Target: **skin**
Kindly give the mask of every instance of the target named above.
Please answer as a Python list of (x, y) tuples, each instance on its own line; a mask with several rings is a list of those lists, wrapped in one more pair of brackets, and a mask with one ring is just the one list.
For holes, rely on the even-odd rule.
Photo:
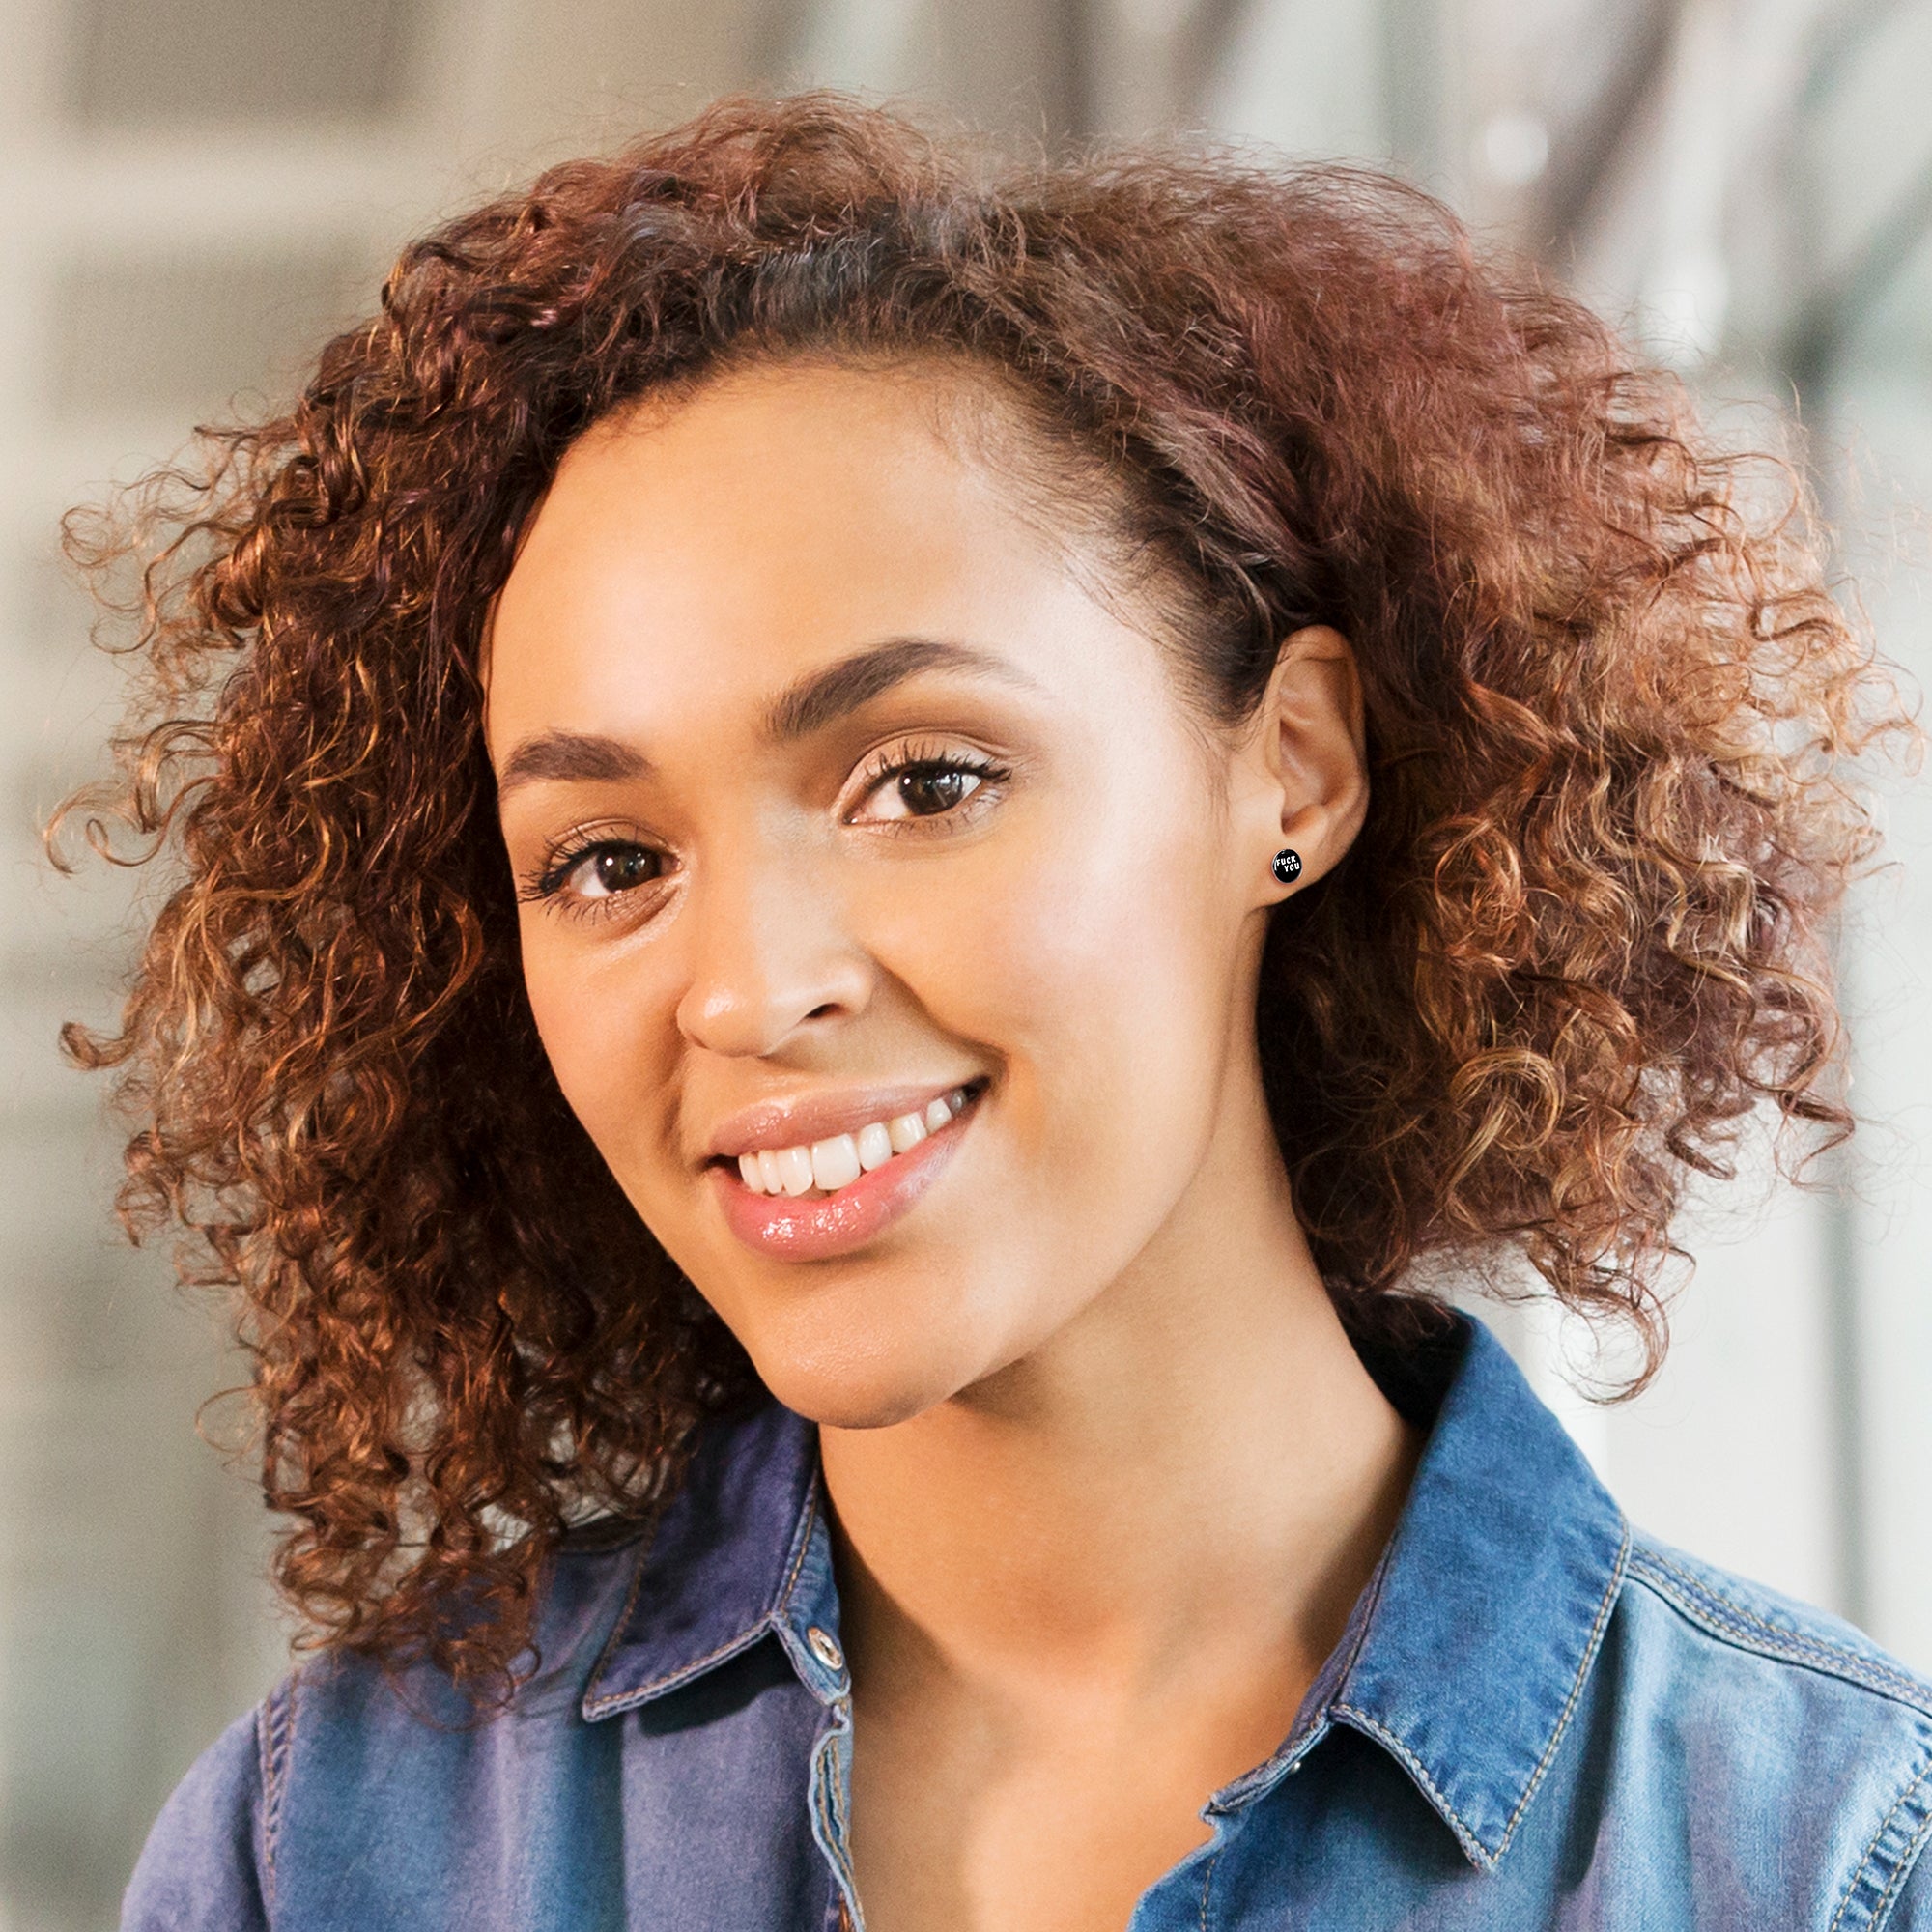
[[(1367, 800), (1360, 691), (1348, 644), (1325, 628), (1288, 637), (1259, 715), (1238, 732), (1206, 731), (1179, 698), (1164, 644), (1092, 540), (1014, 495), (967, 419), (999, 424), (1005, 408), (986, 379), (945, 366), (886, 370), (798, 363), (740, 371), (591, 430), (566, 456), (496, 610), (488, 668), (487, 740), (499, 776), (546, 733), (596, 734), (649, 769), (540, 776), (502, 788), (502, 832), (525, 891), (588, 836), (611, 842), (622, 889), (598, 896), (595, 861), (522, 909), (525, 973), (539, 1028), (564, 1092), (649, 1228), (733, 1329), (778, 1398), (818, 1423), (854, 1689), (853, 1858), (869, 1932), (1117, 1932), (1143, 1889), (1208, 1835), (1202, 1804), (1276, 1749), (1395, 1523), (1419, 1447), (1349, 1347), (1308, 1253), (1263, 1100), (1254, 1033), (1255, 984), (1269, 908), (1328, 871), (1359, 830)], [(713, 1128), (748, 1102), (860, 1084), (989, 1080), (952, 1163), (912, 1211), (857, 1252), (801, 1264), (752, 1251), (730, 1233), (703, 1159)], [(772, 743), (760, 722), (781, 690), (883, 639), (963, 639), (1006, 667), (1006, 677), (929, 668), (792, 743)], [(1007, 776), (907, 794), (873, 754), (975, 758)], [(1286, 843), (1306, 865), (1291, 889), (1268, 867)]]

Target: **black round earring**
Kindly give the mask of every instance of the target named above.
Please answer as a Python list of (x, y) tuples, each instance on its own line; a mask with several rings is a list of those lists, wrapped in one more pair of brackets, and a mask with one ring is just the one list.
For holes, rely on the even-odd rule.
[(1284, 884), (1292, 883), (1301, 874), (1303, 864), (1299, 854), (1292, 848), (1283, 848), (1272, 859), (1272, 869), (1275, 877)]

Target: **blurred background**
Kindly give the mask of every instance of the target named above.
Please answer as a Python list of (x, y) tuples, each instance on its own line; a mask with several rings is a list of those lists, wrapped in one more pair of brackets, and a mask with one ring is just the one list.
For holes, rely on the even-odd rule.
[[(57, 517), (180, 447), (190, 425), (282, 393), (320, 336), (369, 306), (394, 249), (423, 223), (571, 151), (608, 146), (736, 86), (823, 83), (927, 100), (985, 126), (1046, 141), (1192, 127), (1295, 155), (1355, 156), (1393, 165), (1439, 192), (1494, 240), (1533, 252), (1757, 435), (1802, 419), (1813, 482), (1842, 532), (1841, 567), (1887, 648), (1921, 680), (1932, 647), (1920, 538), (1932, 467), (1932, 0), (0, 0), (0, 1932), (106, 1928), (153, 1812), (196, 1753), (281, 1667), (286, 1641), (259, 1580), (269, 1526), (244, 1479), (196, 1436), (196, 1406), (235, 1377), (208, 1311), (173, 1291), (166, 1243), (138, 1255), (119, 1244), (108, 1215), (118, 1148), (96, 1087), (56, 1059), (58, 1021), (111, 1011), (134, 920), (125, 882), (50, 878), (34, 828), (69, 784), (95, 772), (119, 702), (116, 666), (88, 646), (88, 607), (58, 564)], [(1900, 781), (1889, 801), (1895, 863), (1861, 889), (1843, 941), (1864, 1134), (1823, 1193), (1773, 1190), (1753, 1176), (1703, 1203), (1685, 1229), (1699, 1270), (1678, 1304), (1670, 1366), (1635, 1404), (1593, 1408), (1565, 1378), (1577, 1339), (1534, 1312), (1492, 1315), (1634, 1518), (1659, 1535), (1855, 1618), (1922, 1671), (1932, 1670), (1932, 781)]]

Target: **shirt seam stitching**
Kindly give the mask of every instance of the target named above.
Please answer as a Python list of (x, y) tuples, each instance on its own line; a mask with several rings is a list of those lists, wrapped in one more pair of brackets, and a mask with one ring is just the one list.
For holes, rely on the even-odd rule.
[(1638, 1549), (1632, 1565), (1651, 1588), (1718, 1638), (1829, 1674), (1932, 1717), (1932, 1691), (1907, 1675), (1861, 1656), (1856, 1650), (1766, 1620), (1652, 1550)]
[(811, 1531), (817, 1519), (819, 1507), (819, 1478), (815, 1468), (810, 1483), (805, 1506), (800, 1522), (794, 1533), (794, 1542), (786, 1574), (779, 1591), (771, 1617), (789, 1611), (791, 1600), (810, 1546)]
[[(595, 1686), (610, 1665), (613, 1653), (629, 1626), (637, 1605), (651, 1551), (655, 1546), (662, 1511), (652, 1522), (637, 1554), (629, 1586), (618, 1615), (601, 1649), (590, 1675), (590, 1684)], [(587, 1691), (583, 1706), (586, 1719), (605, 1715), (605, 1706), (618, 1703), (626, 1692), (601, 1698)]]
[(271, 1753), (270, 1718), (274, 1693), (272, 1690), (264, 1700), (256, 1720), (257, 1762), (263, 1789), (262, 1836), (263, 1881), (267, 1906), (272, 1911), (274, 1861), (273, 1831), (276, 1801), (276, 1782)]
[(832, 1751), (832, 1783), (830, 1801), (837, 1831), (837, 1841), (841, 1851), (841, 1861), (849, 1869), (850, 1863), (849, 1844), (851, 1829), (843, 1795), (843, 1768), (839, 1761), (838, 1746), (835, 1740)]
[(1353, 1705), (1338, 1704), (1332, 1707), (1337, 1715), (1347, 1718), (1395, 1755), (1427, 1791), (1444, 1814), (1459, 1841), (1485, 1870), (1492, 1868), (1497, 1856), (1484, 1846), (1410, 1748), (1377, 1719)]
[(1494, 1855), (1499, 1861), (1545, 1776), (1570, 1722), (1602, 1640), (1630, 1564), (1633, 1543), (1632, 1526), (1620, 1516), (1621, 1534), (1618, 1551), (1567, 1698), (1543, 1753), (1506, 1825)]
[(1247, 1805), (1279, 1784), (1282, 1777), (1294, 1770), (1331, 1726), (1334, 1718), (1349, 1707), (1338, 1701), (1368, 1641), (1377, 1611), (1387, 1585), (1388, 1570), (1386, 1555), (1372, 1573), (1368, 1599), (1354, 1631), (1349, 1655), (1335, 1672), (1335, 1692), (1312, 1713), (1306, 1726), (1292, 1734), (1272, 1759), (1235, 1783), (1240, 1787), (1238, 1804), (1216, 1808), (1225, 1812)]
[(1493, 1849), (1486, 1845), (1406, 1744), (1357, 1706), (1339, 1703), (1331, 1707), (1337, 1715), (1348, 1717), (1396, 1754), (1435, 1801), (1463, 1847), (1485, 1871), (1492, 1869), (1502, 1859), (1567, 1730), (1629, 1566), (1633, 1538), (1628, 1521), (1622, 1521), (1619, 1549), (1566, 1700), (1537, 1763)]
[[(1899, 1812), (1925, 1784), (1932, 1772), (1932, 1764), (1921, 1764), (1916, 1776), (1903, 1787), (1880, 1821), (1848, 1879), (1828, 1932), (1838, 1932), (1854, 1896), (1868, 1871), (1880, 1844)], [(1888, 1902), (1899, 1871), (1909, 1868), (1909, 1861), (1902, 1858), (1878, 1903), (1879, 1909), (1889, 1910)], [(1878, 1908), (1865, 1920), (1869, 1926), (1879, 1922)], [(1921, 1837), (1926, 1826), (1920, 1825)]]
[[(1337, 1691), (1344, 1690), (1359, 1662), (1387, 1591), (1390, 1571), (1386, 1551), (1372, 1576), (1370, 1598), (1355, 1633), (1350, 1654), (1338, 1676)], [(1325, 1708), (1329, 1713), (1338, 1708), (1332, 1699)], [(1317, 1722), (1323, 1713), (1317, 1713)], [(1315, 1729), (1313, 1720), (1309, 1729)]]
[[(778, 1616), (788, 1608), (810, 1544), (810, 1533), (818, 1509), (818, 1478), (814, 1471), (785, 1574), (773, 1608), (708, 1653), (649, 1683), (601, 1698), (585, 1697), (584, 1716), (596, 1719), (664, 1690), (669, 1684), (687, 1682), (715, 1663), (745, 1649), (775, 1627)], [(623, 1608), (591, 1674), (593, 1683), (602, 1674), (611, 1655), (630, 1624), (655, 1541), (656, 1523), (652, 1523), (650, 1537), (639, 1554)]]
[(1907, 1845), (1879, 1901), (1870, 1922), (1874, 1932), (1883, 1932), (1884, 1925), (1932, 1834), (1932, 1814), (1928, 1814)]
[[(837, 1747), (828, 1739), (819, 1751), (816, 1764), (818, 1787), (817, 1801), (819, 1819), (838, 1855), (834, 1868), (834, 1883), (840, 1895), (841, 1909), (850, 1920), (854, 1916), (846, 1899), (857, 1905), (857, 1889), (846, 1841), (849, 1832), (849, 1821), (845, 1815), (836, 1765), (831, 1776), (826, 1776), (826, 1761), (836, 1753)], [(861, 1905), (856, 1916), (858, 1925), (863, 1926), (863, 1909)]]
[(606, 1706), (614, 1707), (649, 1700), (651, 1696), (688, 1682), (710, 1666), (749, 1647), (772, 1628), (772, 1618), (767, 1615), (708, 1653), (661, 1677), (599, 1702), (596, 1716), (606, 1715)]
[(293, 1673), (265, 1697), (258, 1726), (258, 1750), (264, 1788), (263, 1844), (263, 1873), (266, 1913), (272, 1918), (276, 1897), (276, 1860), (283, 1800), (287, 1779), (287, 1753), (293, 1731), (297, 1687)]
[(1199, 1932), (1208, 1932), (1208, 1917), (1213, 1878), (1222, 1853), (1225, 1848), (1225, 1841), (1216, 1848), (1209, 1859), (1204, 1873), (1199, 1922)]

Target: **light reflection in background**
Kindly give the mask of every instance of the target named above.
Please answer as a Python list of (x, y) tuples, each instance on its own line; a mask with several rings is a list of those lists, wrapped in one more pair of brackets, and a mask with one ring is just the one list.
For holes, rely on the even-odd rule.
[[(257, 1580), (267, 1529), (245, 1485), (194, 1436), (195, 1406), (231, 1377), (205, 1313), (171, 1293), (165, 1252), (128, 1254), (106, 1220), (115, 1151), (93, 1089), (53, 1056), (57, 1021), (109, 1011), (133, 912), (122, 882), (53, 883), (38, 862), (34, 821), (96, 758), (117, 707), (115, 668), (86, 647), (86, 610), (54, 562), (58, 513), (179, 446), (186, 423), (278, 389), (322, 332), (367, 303), (396, 244), (428, 218), (559, 155), (679, 117), (729, 86), (812, 82), (918, 94), (986, 125), (1058, 137), (1196, 126), (1290, 151), (1389, 159), (1445, 194), (1487, 232), (1533, 250), (1726, 407), (1800, 402), (1815, 470), (1885, 644), (1915, 670), (1932, 654), (1923, 576), (1908, 561), (1932, 487), (1931, 0), (0, 0), (0, 1932), (104, 1927), (152, 1812), (196, 1751), (277, 1669), (282, 1641)], [(1560, 1324), (1519, 1311), (1494, 1317), (1635, 1517), (1663, 1537), (1857, 1617), (1921, 1668), (1932, 1668), (1931, 1303), (1920, 1257), (1932, 1250), (1932, 1020), (1922, 964), (1932, 953), (1932, 790), (1906, 782), (1889, 804), (1899, 865), (1861, 893), (1844, 944), (1867, 1134), (1840, 1197), (1732, 1193), (1693, 1220), (1700, 1273), (1681, 1303), (1673, 1360), (1654, 1391), (1626, 1409), (1589, 1409), (1560, 1380)]]

